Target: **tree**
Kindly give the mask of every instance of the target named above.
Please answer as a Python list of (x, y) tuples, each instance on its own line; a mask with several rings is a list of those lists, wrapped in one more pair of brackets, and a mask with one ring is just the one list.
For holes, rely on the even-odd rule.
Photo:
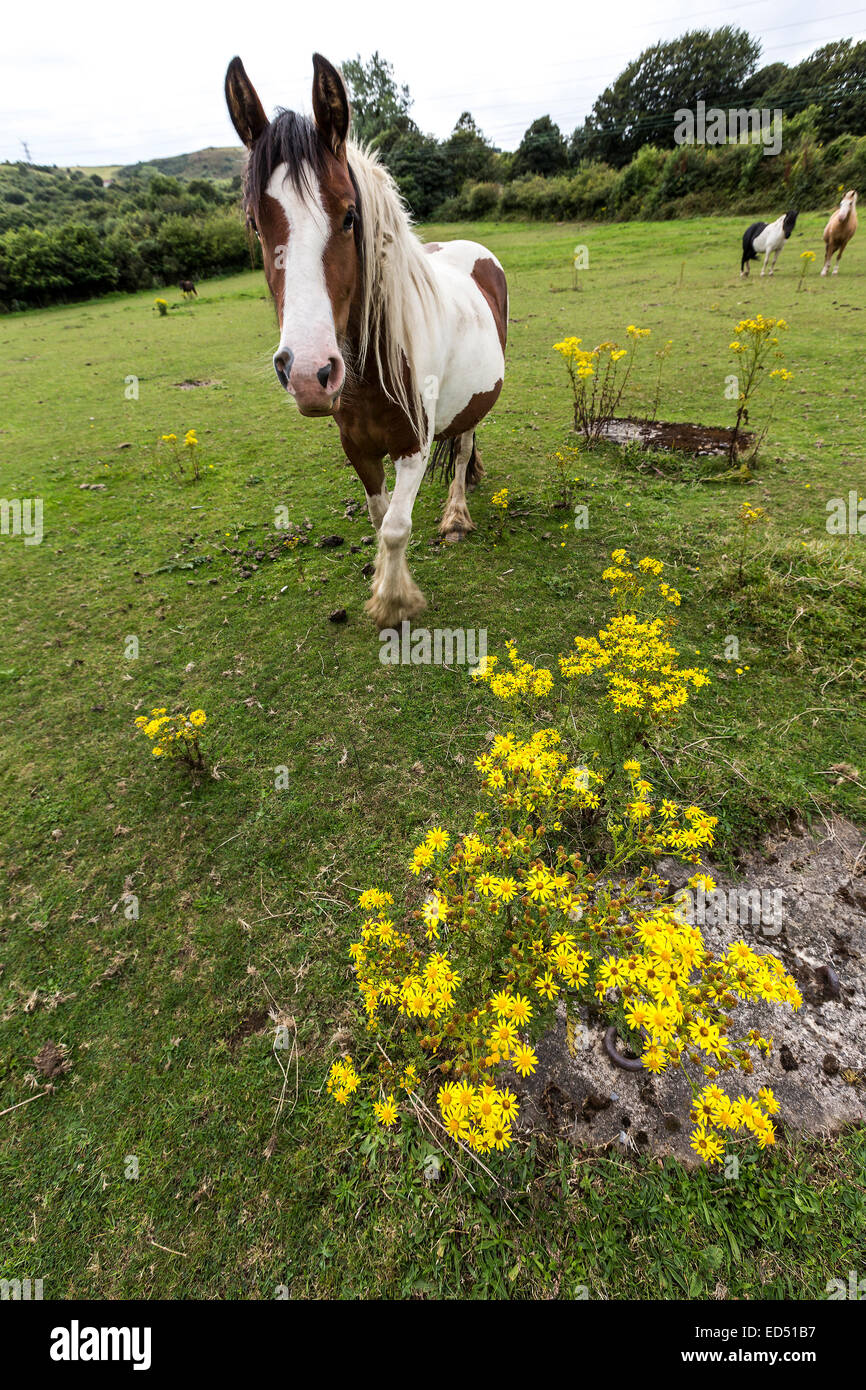
[(612, 85), (598, 97), (580, 135), (576, 131), (571, 142), (571, 160), (588, 158), (605, 161), (617, 168), (627, 164), (640, 147), (648, 142), (664, 149), (674, 147), (675, 112), (679, 109), (695, 110), (700, 99), (710, 106), (740, 105), (739, 96), (756, 69), (761, 45), (744, 31), (725, 26), (714, 31), (690, 31), (676, 40), (654, 44), (628, 65)]
[(371, 142), (389, 130), (415, 128), (409, 116), (412, 99), (407, 85), (398, 86), (394, 76), (393, 66), (376, 51), (365, 63), (359, 56), (342, 63), (342, 72), (350, 95), (353, 134), (358, 141)]
[(465, 181), (480, 182), (491, 180), (495, 176), (496, 151), (480, 130), (469, 112), (463, 112), (443, 148), (452, 171), (454, 190), (459, 191)]
[(559, 128), (547, 114), (533, 121), (525, 133), (516, 152), (512, 166), (512, 177), (517, 178), (527, 175), (537, 175), (548, 176), (562, 171), (568, 164), (567, 146)]
[(406, 131), (391, 130), (379, 137), (376, 147), (415, 217), (420, 219), (427, 218), (447, 198), (455, 192), (454, 177), (444, 148), (433, 136), (423, 135), (414, 125)]
[(738, 106), (765, 108), (772, 106), (771, 95), (785, 79), (789, 71), (787, 65), (781, 61), (765, 66), (758, 70), (747, 81), (740, 94)]
[(866, 133), (866, 40), (855, 45), (849, 38), (825, 45), (769, 83), (762, 99), (764, 105), (779, 107), (788, 115), (792, 115), (810, 105), (816, 105), (820, 111), (817, 127), (818, 138), (825, 143), (844, 133), (859, 135)]

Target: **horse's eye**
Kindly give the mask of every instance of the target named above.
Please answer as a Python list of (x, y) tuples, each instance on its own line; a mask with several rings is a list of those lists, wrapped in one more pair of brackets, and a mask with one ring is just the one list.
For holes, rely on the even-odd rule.
[(356, 219), (356, 214), (354, 208), (349, 208), (345, 216), (343, 223), (343, 230), (347, 231), (351, 230), (355, 223)]

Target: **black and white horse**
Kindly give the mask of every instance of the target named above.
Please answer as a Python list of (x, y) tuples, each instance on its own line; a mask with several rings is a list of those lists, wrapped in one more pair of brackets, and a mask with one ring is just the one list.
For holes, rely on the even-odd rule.
[[(764, 263), (760, 273), (772, 275), (780, 252), (793, 230), (798, 216), (798, 210), (792, 210), (781, 216), (770, 224), (758, 221), (749, 226), (743, 237), (743, 253), (741, 263), (741, 276), (745, 277), (749, 275), (749, 261), (757, 259), (759, 254), (764, 253)], [(767, 265), (772, 253), (773, 261), (768, 272)]]

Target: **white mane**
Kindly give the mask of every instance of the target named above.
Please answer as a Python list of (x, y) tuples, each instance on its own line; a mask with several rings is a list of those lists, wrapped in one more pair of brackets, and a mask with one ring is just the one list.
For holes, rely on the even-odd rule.
[[(371, 352), (385, 392), (421, 426), (426, 418), (421, 382), (417, 366), (417, 337), (423, 326), (425, 332), (435, 333), (441, 303), (428, 256), (413, 229), (410, 216), (393, 179), (374, 152), (349, 140), (348, 161), (357, 182), (360, 198), (362, 281), (361, 327), (358, 364), (361, 368)], [(404, 356), (409, 368), (411, 385), (408, 391), (404, 379)]]

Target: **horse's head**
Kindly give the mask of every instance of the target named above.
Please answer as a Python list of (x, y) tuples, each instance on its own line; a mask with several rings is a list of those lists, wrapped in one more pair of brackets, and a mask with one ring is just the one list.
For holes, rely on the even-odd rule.
[(856, 207), (858, 195), (856, 191), (852, 189), (847, 191), (844, 195), (840, 205), (840, 212), (843, 217), (847, 217), (850, 211)]
[(239, 58), (233, 58), (226, 75), (226, 98), (233, 125), (250, 152), (245, 177), (245, 210), (261, 244), (265, 273), (277, 309), (281, 339), (273, 359), (277, 376), (304, 415), (318, 416), (331, 414), (345, 383), (346, 369), (340, 345), (345, 339), (352, 302), (359, 282), (359, 206), (346, 152), (350, 115), (347, 92), (340, 73), (318, 53), (314, 55), (313, 120), (282, 110), (270, 123)]
[(783, 222), (783, 230), (785, 238), (788, 239), (792, 233), (798, 217), (798, 210), (791, 210), (786, 213)]

